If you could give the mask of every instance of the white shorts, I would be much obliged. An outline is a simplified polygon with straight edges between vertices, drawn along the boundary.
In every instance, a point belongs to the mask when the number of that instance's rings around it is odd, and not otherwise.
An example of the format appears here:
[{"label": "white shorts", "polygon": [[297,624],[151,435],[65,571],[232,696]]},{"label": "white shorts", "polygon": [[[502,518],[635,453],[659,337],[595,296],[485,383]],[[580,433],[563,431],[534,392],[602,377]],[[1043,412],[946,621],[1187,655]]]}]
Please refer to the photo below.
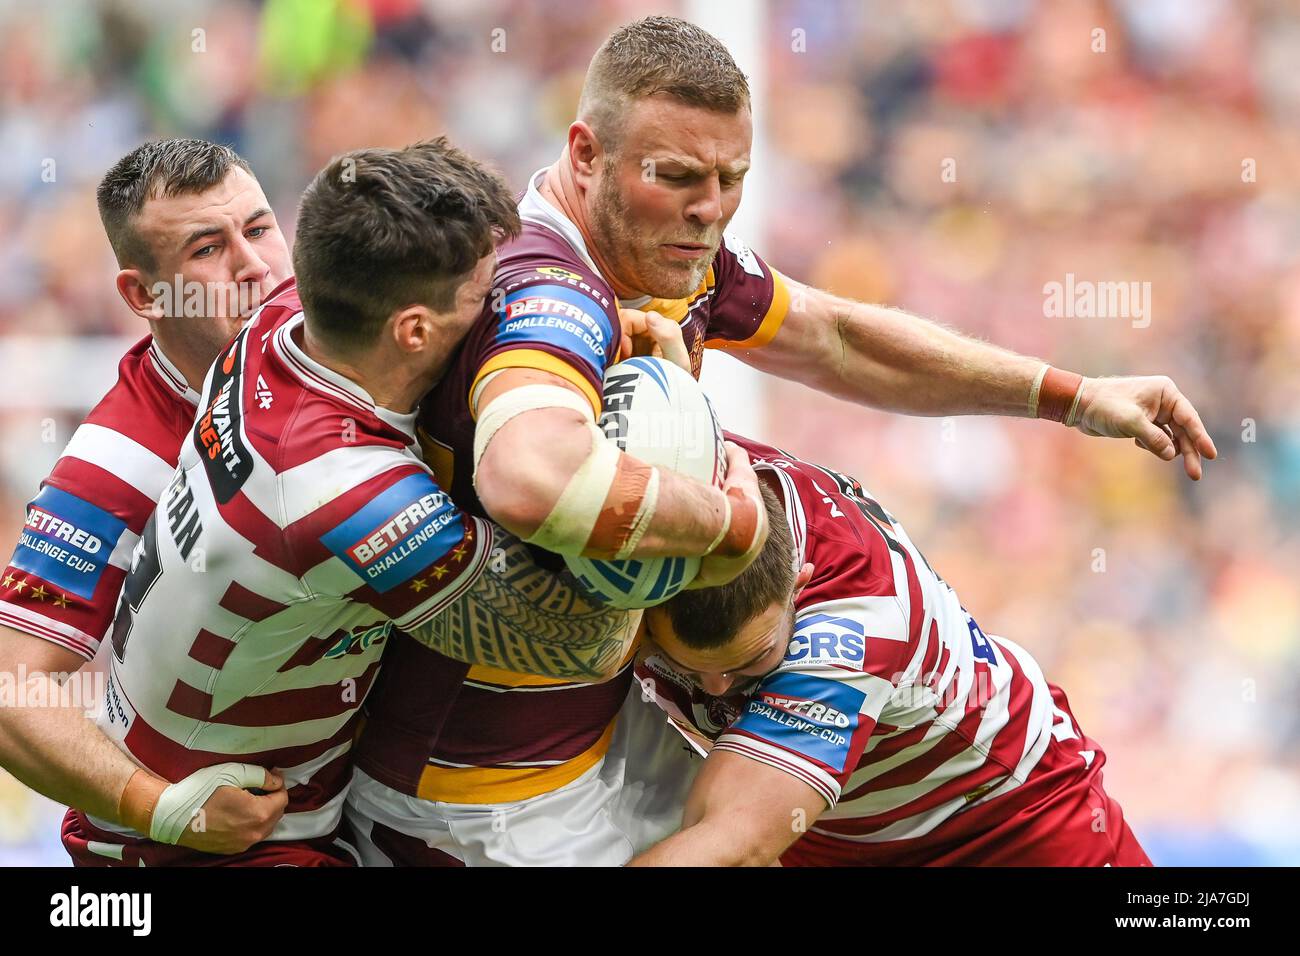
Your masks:
[{"label": "white shorts", "polygon": [[603,759],[576,780],[554,791],[512,804],[460,804],[422,800],[385,786],[357,769],[344,808],[364,865],[567,866],[619,866],[679,828],[685,798],[702,761],[656,705],[643,700],[640,686],[634,682],[617,720],[609,751]]}]

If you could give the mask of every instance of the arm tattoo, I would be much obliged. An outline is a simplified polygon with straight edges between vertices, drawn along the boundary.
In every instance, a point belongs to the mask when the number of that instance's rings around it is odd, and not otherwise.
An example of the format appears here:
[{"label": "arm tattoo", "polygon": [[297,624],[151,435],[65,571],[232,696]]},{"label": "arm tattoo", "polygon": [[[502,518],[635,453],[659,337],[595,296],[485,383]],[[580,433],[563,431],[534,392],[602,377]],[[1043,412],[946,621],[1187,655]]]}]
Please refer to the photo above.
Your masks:
[{"label": "arm tattoo", "polygon": [[611,675],[625,655],[635,635],[639,614],[606,607],[585,596],[569,572],[554,573],[538,567],[524,542],[500,528],[493,527],[494,548],[486,568],[470,588],[425,625],[410,633],[422,644],[456,660],[551,678],[601,680]]}]

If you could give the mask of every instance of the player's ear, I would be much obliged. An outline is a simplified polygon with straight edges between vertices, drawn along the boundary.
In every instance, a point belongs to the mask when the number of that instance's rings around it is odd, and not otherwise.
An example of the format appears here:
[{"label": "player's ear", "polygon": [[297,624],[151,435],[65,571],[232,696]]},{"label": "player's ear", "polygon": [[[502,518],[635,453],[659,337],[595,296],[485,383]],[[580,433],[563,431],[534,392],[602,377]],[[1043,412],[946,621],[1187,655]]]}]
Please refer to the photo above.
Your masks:
[{"label": "player's ear", "polygon": [[588,185],[595,171],[595,164],[604,151],[596,134],[589,124],[579,119],[570,126],[568,135],[569,155],[575,180],[584,187]]},{"label": "player's ear", "polygon": [[810,563],[804,563],[798,572],[794,584],[794,596],[796,597],[809,582],[815,572],[814,564]]},{"label": "player's ear", "polygon": [[427,350],[438,342],[437,327],[437,318],[427,306],[415,304],[396,311],[390,319],[389,330],[393,340],[399,351],[406,353],[415,353]]},{"label": "player's ear", "polygon": [[161,298],[156,296],[151,284],[143,273],[137,269],[125,269],[118,272],[115,282],[119,294],[131,310],[139,316],[149,321],[157,321],[172,313],[171,309],[166,308]]}]

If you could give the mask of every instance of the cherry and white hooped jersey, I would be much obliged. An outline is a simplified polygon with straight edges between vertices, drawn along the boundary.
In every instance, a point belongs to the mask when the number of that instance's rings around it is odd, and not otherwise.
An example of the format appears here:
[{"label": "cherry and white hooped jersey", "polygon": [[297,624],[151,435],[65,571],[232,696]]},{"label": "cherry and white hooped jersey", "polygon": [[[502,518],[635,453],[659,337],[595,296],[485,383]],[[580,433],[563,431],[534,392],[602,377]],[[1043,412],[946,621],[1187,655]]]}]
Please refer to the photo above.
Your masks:
[{"label": "cherry and white hooped jersey", "polygon": [[340,819],[357,714],[379,669],[381,652],[392,627],[418,628],[478,578],[491,546],[490,525],[457,511],[414,450],[414,417],[379,408],[361,387],[310,358],[300,346],[304,319],[295,290],[265,305],[209,370],[197,420],[181,450],[178,468],[141,537],[113,627],[111,669],[100,727],[143,765],[174,782],[201,766],[236,760],[277,769],[289,788],[289,808],[270,839],[306,839],[329,834]]},{"label": "cherry and white hooped jersey", "polygon": [[758,474],[775,477],[782,493],[800,564],[812,562],[815,574],[797,600],[794,628],[785,658],[776,669],[735,696],[711,697],[654,655],[638,666],[638,679],[681,728],[713,741],[713,749],[734,752],[792,774],[818,792],[829,806],[811,830],[843,840],[874,843],[921,837],[955,814],[1014,789],[1025,780],[1047,748],[1057,721],[1060,734],[1074,736],[1067,714],[1057,712],[1041,670],[1027,652],[1009,641],[985,635],[946,583],[934,573],[897,521],[852,478],[798,459],[769,446],[729,434],[749,452]]},{"label": "cherry and white hooped jersey", "polygon": [[90,661],[110,626],[135,545],[177,463],[178,452],[194,417],[199,398],[149,335],[129,350],[120,362],[118,380],[75,431],[47,479],[27,506],[25,522],[16,548],[0,579],[0,623],[50,641]]}]

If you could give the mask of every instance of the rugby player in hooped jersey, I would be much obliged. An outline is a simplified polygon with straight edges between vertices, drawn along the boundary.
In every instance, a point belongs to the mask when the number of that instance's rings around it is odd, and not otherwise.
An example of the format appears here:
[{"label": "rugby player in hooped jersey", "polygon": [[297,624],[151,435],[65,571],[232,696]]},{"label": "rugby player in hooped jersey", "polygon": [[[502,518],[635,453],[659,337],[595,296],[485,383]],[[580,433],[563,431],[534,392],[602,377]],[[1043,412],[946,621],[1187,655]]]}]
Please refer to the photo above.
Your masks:
[{"label": "rugby player in hooped jersey", "polygon": [[1004,638],[985,634],[891,515],[853,479],[756,442],[734,438],[747,448],[764,486],[771,527],[767,546],[752,566],[728,586],[685,594],[646,613],[647,655],[636,671],[646,698],[656,700],[675,724],[709,751],[686,800],[682,830],[632,861],[637,865],[862,865],[1151,865],[1116,804],[1102,789],[1103,751],[1078,729],[1062,690],[1048,683],[1030,653]]},{"label": "rugby player in hooped jersey", "polygon": [[[141,769],[84,718],[86,703],[59,693],[56,675],[73,672],[91,659],[110,626],[135,545],[175,468],[180,446],[195,416],[199,388],[209,364],[258,304],[292,285],[289,251],[265,196],[245,161],[227,147],[191,138],[149,142],[129,152],[106,173],[96,192],[101,219],[119,266],[115,284],[123,300],[151,329],[120,361],[118,381],[78,428],[29,507],[25,527],[0,581],[0,672],[27,675],[27,699],[63,700],[76,706],[0,708],[0,762],[24,783],[60,802],[208,853],[241,851],[269,833],[286,803],[279,776],[256,766],[207,766],[176,784]],[[181,818],[202,807],[204,828],[154,826],[164,818]],[[270,791],[264,796],[245,792],[244,786]]]},{"label": "rugby player in hooped jersey", "polygon": [[[480,313],[501,238],[518,233],[516,208],[502,180],[441,139],[395,150],[364,149],[337,157],[310,184],[300,204],[294,254],[297,288],[273,297],[223,351],[208,373],[197,417],[172,480],[143,532],[113,627],[107,707],[100,727],[147,769],[171,775],[233,760],[275,768],[289,788],[287,809],[266,840],[220,864],[346,866],[354,859],[338,834],[360,708],[380,670],[380,656],[398,627],[422,650],[551,679],[602,681],[624,661],[641,615],[599,606],[576,591],[572,579],[540,568],[517,537],[455,507],[415,451],[415,405],[448,368],[467,329]],[[212,864],[78,812],[64,826],[64,844],[78,864]],[[732,448],[735,474],[745,495],[760,496],[744,452]],[[434,681],[414,689],[420,699],[435,701],[447,688]]]},{"label": "rugby player in hooped jersey", "polygon": [[[726,228],[739,205],[750,158],[752,127],[748,83],[723,45],[703,30],[677,18],[654,16],[616,30],[593,57],[564,151],[557,162],[531,176],[519,205],[525,231],[503,248],[489,307],[454,367],[421,407],[422,447],[444,486],[470,512],[490,514],[524,539],[560,553],[656,554],[668,514],[656,514],[655,473],[625,456],[599,462],[591,421],[600,414],[602,373],[619,358],[620,305],[677,321],[697,374],[705,347],[726,349],[748,364],[849,400],[916,415],[993,414],[1049,418],[1090,434],[1133,438],[1166,460],[1180,453],[1193,479],[1215,449],[1191,404],[1166,377],[1089,379],[963,336],[898,310],[848,301],[783,277]],[[626,862],[636,839],[603,812],[622,784],[617,761],[646,748],[615,746],[630,720],[613,721],[631,684],[631,656],[615,679],[602,685],[529,679],[481,666],[455,673],[400,637],[389,650],[394,661],[372,700],[349,805],[358,829],[375,833],[372,859],[400,863],[545,864]],[[464,678],[459,695],[423,707],[409,687],[434,680],[433,667],[442,679]],[[726,526],[723,497],[715,494],[713,528]],[[731,535],[721,553],[745,552],[744,535]],[[622,328],[641,332],[651,320],[639,317]],[[687,543],[709,538],[709,530],[696,527]]]}]

